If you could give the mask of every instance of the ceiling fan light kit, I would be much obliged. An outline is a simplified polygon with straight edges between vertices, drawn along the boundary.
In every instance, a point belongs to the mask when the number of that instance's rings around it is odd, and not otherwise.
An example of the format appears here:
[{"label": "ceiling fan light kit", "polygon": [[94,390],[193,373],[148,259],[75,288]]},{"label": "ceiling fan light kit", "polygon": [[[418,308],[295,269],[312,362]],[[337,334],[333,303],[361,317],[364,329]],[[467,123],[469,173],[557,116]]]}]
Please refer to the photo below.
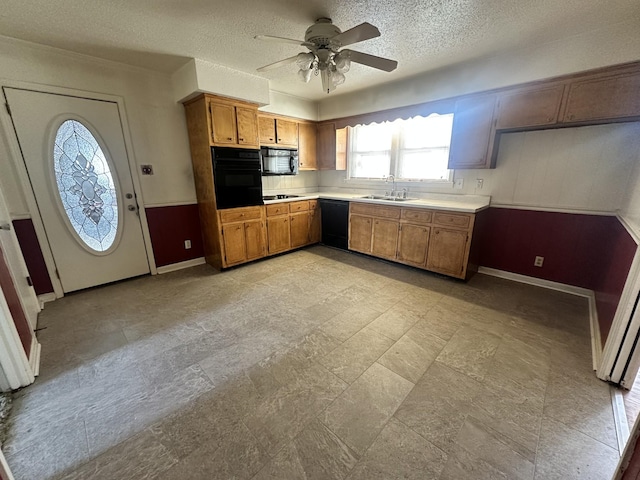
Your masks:
[{"label": "ceiling fan light kit", "polygon": [[293,63],[299,68],[298,77],[303,81],[309,83],[312,73],[321,77],[323,91],[329,93],[339,85],[345,82],[345,73],[350,70],[351,62],[355,62],[388,72],[394,71],[397,66],[397,61],[347,49],[340,50],[342,47],[380,36],[379,30],[374,26],[366,22],[343,32],[327,18],[320,18],[305,31],[305,41],[264,35],[255,36],[256,39],[274,41],[295,44],[306,47],[309,51],[256,69],[260,72],[266,71]]}]

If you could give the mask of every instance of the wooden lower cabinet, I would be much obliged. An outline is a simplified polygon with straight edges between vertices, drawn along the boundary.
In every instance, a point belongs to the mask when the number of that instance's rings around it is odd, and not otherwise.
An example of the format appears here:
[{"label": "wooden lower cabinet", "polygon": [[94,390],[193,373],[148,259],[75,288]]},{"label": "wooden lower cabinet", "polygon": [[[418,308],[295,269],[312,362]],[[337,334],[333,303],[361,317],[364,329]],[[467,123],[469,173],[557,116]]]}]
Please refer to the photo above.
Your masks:
[{"label": "wooden lower cabinet", "polygon": [[349,228],[348,243],[349,249],[363,253],[371,253],[372,241],[372,221],[371,217],[368,217],[351,214],[349,221]]},{"label": "wooden lower cabinet", "polygon": [[398,243],[398,236],[400,225],[398,221],[382,219],[375,219],[373,222],[371,253],[376,256],[392,260],[396,259]]},{"label": "wooden lower cabinet", "polygon": [[474,214],[372,204],[352,202],[350,206],[349,235],[349,249],[355,251],[433,271],[458,278],[466,278],[471,235],[476,221]]},{"label": "wooden lower cabinet", "polygon": [[398,246],[397,261],[419,267],[425,267],[429,242],[430,232],[431,228],[423,226],[408,224],[403,224],[400,228],[400,233],[398,239]]},{"label": "wooden lower cabinet", "polygon": [[283,252],[291,248],[290,230],[289,221],[289,215],[281,216],[267,218],[268,251],[269,254],[273,254]]},{"label": "wooden lower cabinet", "polygon": [[466,258],[468,254],[468,246],[469,235],[466,230],[456,230],[437,227],[434,227],[429,244],[426,267],[429,270],[448,275],[459,277],[463,276],[466,266]]},{"label": "wooden lower cabinet", "polygon": [[296,248],[305,245],[309,243],[309,211],[299,212],[301,213],[290,214],[290,244],[291,248]]},{"label": "wooden lower cabinet", "polygon": [[309,244],[319,243],[322,237],[321,232],[321,211],[316,200],[312,200],[314,201],[310,201],[309,222]]},{"label": "wooden lower cabinet", "polygon": [[262,220],[250,220],[252,221],[224,224],[222,226],[222,240],[224,251],[224,267],[231,266],[266,256],[264,234],[264,225]]},{"label": "wooden lower cabinet", "polygon": [[246,246],[246,260],[248,261],[263,257],[266,255],[264,224],[261,220],[256,221],[248,221],[244,223],[244,230]]}]

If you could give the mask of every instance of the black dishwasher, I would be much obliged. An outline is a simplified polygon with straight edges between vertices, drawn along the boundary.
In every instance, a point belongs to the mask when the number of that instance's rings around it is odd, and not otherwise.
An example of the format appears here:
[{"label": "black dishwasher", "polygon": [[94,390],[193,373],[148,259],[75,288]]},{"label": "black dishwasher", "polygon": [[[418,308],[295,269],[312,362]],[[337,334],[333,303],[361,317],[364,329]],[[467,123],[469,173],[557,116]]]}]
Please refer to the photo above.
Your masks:
[{"label": "black dishwasher", "polygon": [[349,202],[339,200],[319,199],[322,215],[322,243],[326,245],[346,250],[348,249],[348,229],[349,207]]}]

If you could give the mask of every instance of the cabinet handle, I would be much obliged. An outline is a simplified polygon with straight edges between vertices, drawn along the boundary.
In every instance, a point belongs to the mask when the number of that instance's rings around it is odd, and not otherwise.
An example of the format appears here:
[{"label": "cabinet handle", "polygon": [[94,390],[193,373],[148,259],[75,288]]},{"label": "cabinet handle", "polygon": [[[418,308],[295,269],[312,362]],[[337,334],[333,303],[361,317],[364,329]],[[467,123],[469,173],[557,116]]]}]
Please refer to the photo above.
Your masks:
[{"label": "cabinet handle", "polygon": [[277,141],[280,143],[281,141],[282,143],[282,139],[279,138]]},{"label": "cabinet handle", "polygon": [[227,137],[227,140],[231,141],[232,139],[232,137]]},{"label": "cabinet handle", "polygon": [[270,141],[273,141],[273,138],[269,138]]},{"label": "cabinet handle", "polygon": [[244,142],[244,138],[239,138],[240,141]]}]

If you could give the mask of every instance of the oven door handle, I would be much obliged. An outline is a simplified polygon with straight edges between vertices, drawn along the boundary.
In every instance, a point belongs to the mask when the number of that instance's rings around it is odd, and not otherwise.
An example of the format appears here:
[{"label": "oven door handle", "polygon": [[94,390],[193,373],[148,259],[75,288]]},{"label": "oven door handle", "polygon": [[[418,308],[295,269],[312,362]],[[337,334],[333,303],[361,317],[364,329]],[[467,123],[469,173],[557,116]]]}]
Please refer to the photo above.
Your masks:
[{"label": "oven door handle", "polygon": [[290,172],[292,172],[292,174],[295,170],[294,159],[295,161],[294,156],[290,156],[290,160],[289,164]]}]

